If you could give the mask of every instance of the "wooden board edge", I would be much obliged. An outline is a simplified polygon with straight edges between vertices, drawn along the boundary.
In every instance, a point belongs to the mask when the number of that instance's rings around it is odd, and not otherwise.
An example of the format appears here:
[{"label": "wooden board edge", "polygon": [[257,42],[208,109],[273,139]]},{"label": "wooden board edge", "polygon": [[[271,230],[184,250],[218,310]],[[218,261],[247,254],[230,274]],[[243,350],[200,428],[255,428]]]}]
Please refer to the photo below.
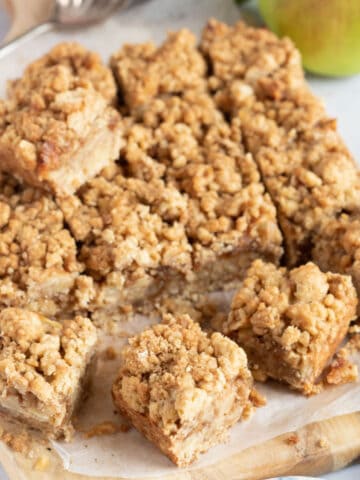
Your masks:
[{"label": "wooden board edge", "polygon": [[[260,480],[264,478],[288,474],[295,475],[319,475],[343,468],[360,456],[360,412],[359,412],[307,425],[296,432],[290,432],[259,445],[252,447],[209,467],[187,471],[179,471],[172,475],[148,478],[146,480],[211,480]],[[51,480],[58,478],[65,480],[88,480],[89,477],[68,472],[64,470],[60,460],[54,452],[45,452],[50,458],[49,470],[38,472],[33,469],[34,459],[27,459],[20,455],[12,452],[4,445],[0,445],[0,461],[11,480]],[[100,480],[116,480],[112,478],[96,477]],[[135,480],[145,480],[140,477]]]}]

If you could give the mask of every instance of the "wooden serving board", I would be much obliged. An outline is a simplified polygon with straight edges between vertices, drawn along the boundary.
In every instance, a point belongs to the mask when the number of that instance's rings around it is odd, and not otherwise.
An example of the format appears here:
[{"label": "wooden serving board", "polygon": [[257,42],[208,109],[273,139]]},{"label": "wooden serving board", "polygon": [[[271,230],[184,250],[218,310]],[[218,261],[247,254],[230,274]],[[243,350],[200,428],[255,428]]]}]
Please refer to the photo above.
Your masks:
[{"label": "wooden serving board", "polygon": [[[285,434],[260,445],[251,448],[209,467],[187,471],[178,470],[175,474],[156,478],[158,480],[258,480],[286,474],[301,475],[318,475],[342,468],[350,463],[360,456],[360,412],[335,418],[320,422],[311,424],[294,433]],[[29,459],[19,454],[14,453],[0,443],[0,461],[11,480],[84,480],[90,478],[84,476],[66,472],[63,468],[60,460],[55,453],[47,451],[45,446],[39,445],[33,458]],[[37,471],[34,467],[38,458],[43,455],[48,459],[49,463],[44,471]],[[296,438],[295,442],[288,441]],[[155,480],[155,477],[147,480]],[[105,480],[104,476],[99,479]]]}]

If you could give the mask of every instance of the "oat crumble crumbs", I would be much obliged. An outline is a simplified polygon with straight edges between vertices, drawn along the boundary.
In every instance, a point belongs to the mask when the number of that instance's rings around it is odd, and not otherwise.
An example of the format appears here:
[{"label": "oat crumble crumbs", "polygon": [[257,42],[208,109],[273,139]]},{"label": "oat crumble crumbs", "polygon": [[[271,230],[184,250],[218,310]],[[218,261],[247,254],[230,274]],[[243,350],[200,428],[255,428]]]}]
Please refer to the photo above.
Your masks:
[{"label": "oat crumble crumbs", "polygon": [[91,438],[97,436],[111,435],[115,434],[119,432],[126,433],[130,430],[130,426],[127,424],[121,423],[123,424],[117,424],[111,421],[105,421],[94,426],[85,432],[85,438]]},{"label": "oat crumble crumbs", "polygon": [[297,445],[299,443],[300,439],[297,433],[292,433],[292,434],[288,436],[285,440],[285,442],[289,445]]},{"label": "oat crumble crumbs", "polygon": [[[25,71],[22,77],[9,84],[7,101],[3,102],[1,108],[3,114],[0,123],[0,154],[2,169],[13,174],[24,182],[53,191],[62,195],[71,193],[88,179],[93,177],[106,165],[119,157],[119,153],[122,143],[122,127],[119,113],[107,103],[115,95],[115,85],[110,70],[101,64],[96,54],[92,54],[76,44],[65,44],[57,46],[51,52],[29,66]],[[101,144],[101,153],[98,145]]]},{"label": "oat crumble crumbs", "polygon": [[326,382],[331,385],[336,385],[348,383],[356,382],[358,378],[358,367],[348,358],[349,354],[348,347],[346,346],[341,349],[335,354],[334,358],[330,364],[326,376]]},{"label": "oat crumble crumbs", "polygon": [[230,314],[223,326],[223,332],[231,337],[245,349],[252,365],[258,365],[265,374],[275,379],[285,382],[307,394],[317,392],[316,384],[328,361],[333,355],[346,334],[350,323],[356,316],[357,296],[350,277],[329,273],[322,273],[315,264],[310,263],[292,270],[288,270],[257,260],[251,266],[240,289],[233,299]]},{"label": "oat crumble crumbs", "polygon": [[1,337],[0,360],[0,383],[1,389],[0,408],[20,419],[26,424],[57,436],[68,433],[70,425],[70,417],[80,397],[82,381],[93,353],[96,341],[96,330],[89,319],[78,316],[71,320],[65,320],[61,323],[29,311],[15,308],[5,308],[0,313],[0,329]]}]

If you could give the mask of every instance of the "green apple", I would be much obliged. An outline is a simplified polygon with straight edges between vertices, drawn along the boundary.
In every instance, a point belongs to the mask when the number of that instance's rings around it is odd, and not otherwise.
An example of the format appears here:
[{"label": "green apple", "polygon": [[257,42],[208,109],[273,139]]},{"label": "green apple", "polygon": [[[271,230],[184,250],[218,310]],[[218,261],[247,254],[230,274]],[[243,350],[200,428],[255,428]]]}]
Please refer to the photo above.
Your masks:
[{"label": "green apple", "polygon": [[260,9],[264,19],[270,29],[280,36],[289,36],[301,51],[305,68],[312,72],[324,75],[335,76],[351,75],[360,72],[360,0],[258,0]]}]

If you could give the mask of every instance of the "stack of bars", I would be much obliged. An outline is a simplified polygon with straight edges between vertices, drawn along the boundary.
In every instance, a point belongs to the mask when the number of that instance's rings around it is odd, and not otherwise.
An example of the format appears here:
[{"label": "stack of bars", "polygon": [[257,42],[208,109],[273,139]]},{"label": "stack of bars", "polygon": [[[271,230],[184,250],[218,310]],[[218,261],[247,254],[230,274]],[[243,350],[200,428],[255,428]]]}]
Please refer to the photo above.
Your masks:
[{"label": "stack of bars", "polygon": [[337,133],[335,120],[328,117],[320,101],[310,91],[304,79],[299,53],[288,39],[279,39],[269,32],[239,23],[232,27],[211,19],[204,29],[200,45],[188,30],[171,33],[159,48],[153,44],[126,45],[113,55],[108,69],[95,54],[76,44],[61,44],[27,67],[22,77],[9,83],[7,99],[0,103],[0,253],[0,355],[1,409],[56,437],[71,435],[70,417],[80,399],[96,346],[96,327],[104,329],[108,320],[119,321],[130,311],[148,312],[165,305],[169,298],[196,302],[199,297],[217,290],[236,289],[229,316],[218,326],[218,332],[206,333],[189,316],[175,311],[160,323],[132,338],[123,353],[123,364],[112,390],[115,406],[177,464],[185,467],[211,446],[225,439],[229,427],[264,402],[253,387],[253,378],[264,381],[269,376],[309,395],[318,392],[323,385],[355,380],[357,368],[336,351],[356,319],[357,291],[360,287],[360,178],[357,166]]}]

